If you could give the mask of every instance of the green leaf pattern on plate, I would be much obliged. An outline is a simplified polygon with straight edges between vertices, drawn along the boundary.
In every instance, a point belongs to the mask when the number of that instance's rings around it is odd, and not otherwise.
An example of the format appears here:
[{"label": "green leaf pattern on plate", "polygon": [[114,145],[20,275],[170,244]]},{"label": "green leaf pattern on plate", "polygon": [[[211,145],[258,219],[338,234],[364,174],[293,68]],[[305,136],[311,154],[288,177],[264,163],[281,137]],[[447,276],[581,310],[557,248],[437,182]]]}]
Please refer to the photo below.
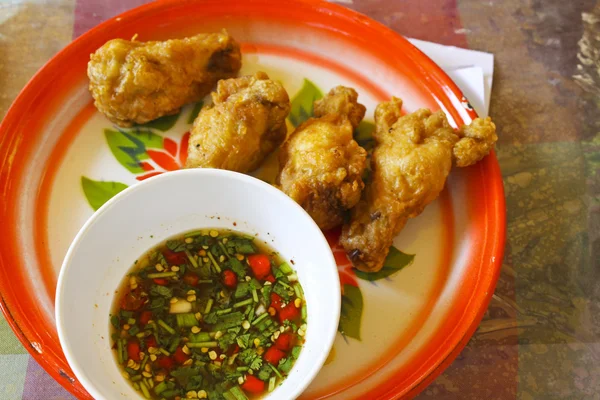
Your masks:
[{"label": "green leaf pattern on plate", "polygon": [[104,133],[111,151],[119,163],[133,173],[136,174],[144,172],[143,168],[140,165],[140,161],[144,160],[148,158],[146,151],[147,148],[162,149],[164,140],[162,136],[156,134],[149,130],[145,130],[135,129],[130,131],[105,129]]},{"label": "green leaf pattern on plate", "polygon": [[122,183],[110,181],[95,181],[83,176],[81,178],[81,184],[85,195],[91,207],[96,211],[107,201],[120,192],[128,187],[128,186]]},{"label": "green leaf pattern on plate", "polygon": [[204,104],[203,100],[195,104],[193,109],[188,118],[187,123],[189,124],[193,124],[194,121],[200,112]]},{"label": "green leaf pattern on plate", "polygon": [[291,103],[291,110],[288,118],[294,127],[298,126],[309,118],[313,116],[313,102],[323,97],[323,95],[319,88],[312,82],[305,78],[302,88],[300,90],[293,99]]},{"label": "green leaf pattern on plate", "polygon": [[177,114],[165,116],[159,118],[144,124],[137,125],[136,127],[140,128],[155,129],[165,132],[172,128],[178,120],[180,113]]},{"label": "green leaf pattern on plate", "polygon": [[355,269],[354,272],[358,278],[369,281],[374,281],[386,278],[399,271],[413,262],[415,255],[406,254],[397,249],[396,247],[392,246],[381,270],[377,272],[366,273]]},{"label": "green leaf pattern on plate", "polygon": [[343,290],[340,319],[339,323],[338,330],[342,335],[361,341],[360,331],[363,308],[363,298],[362,293],[359,287],[345,284]]}]

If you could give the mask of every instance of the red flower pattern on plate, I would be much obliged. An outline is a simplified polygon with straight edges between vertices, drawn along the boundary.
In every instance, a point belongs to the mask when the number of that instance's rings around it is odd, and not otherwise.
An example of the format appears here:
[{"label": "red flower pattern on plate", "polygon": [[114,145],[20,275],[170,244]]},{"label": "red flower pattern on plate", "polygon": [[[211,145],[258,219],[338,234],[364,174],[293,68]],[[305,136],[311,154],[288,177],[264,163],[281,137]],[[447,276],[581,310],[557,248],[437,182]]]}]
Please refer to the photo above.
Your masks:
[{"label": "red flower pattern on plate", "polygon": [[331,248],[338,268],[338,272],[340,280],[340,284],[342,289],[342,295],[344,292],[344,285],[348,285],[358,287],[358,285],[351,261],[349,260],[343,247],[339,244],[339,240],[341,233],[341,229],[338,228],[324,233],[327,240]]},{"label": "red flower pattern on plate", "polygon": [[152,162],[145,161],[138,164],[144,169],[145,173],[136,177],[137,180],[142,181],[151,177],[161,174],[165,172],[177,170],[183,168],[187,159],[187,151],[190,132],[186,132],[183,136],[179,144],[174,140],[165,137],[163,143],[163,149],[147,149],[146,152]]}]

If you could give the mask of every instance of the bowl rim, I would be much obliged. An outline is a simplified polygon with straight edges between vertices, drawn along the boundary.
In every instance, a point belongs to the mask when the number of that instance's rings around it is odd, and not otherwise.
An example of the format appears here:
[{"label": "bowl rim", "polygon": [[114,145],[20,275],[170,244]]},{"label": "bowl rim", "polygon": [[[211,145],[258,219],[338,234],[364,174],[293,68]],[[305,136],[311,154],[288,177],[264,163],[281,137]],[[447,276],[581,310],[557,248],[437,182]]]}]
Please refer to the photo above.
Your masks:
[{"label": "bowl rim", "polygon": [[[67,317],[63,311],[65,291],[63,287],[65,278],[73,268],[72,258],[88,230],[95,224],[97,220],[123,202],[136,191],[143,190],[148,186],[160,186],[161,182],[187,175],[196,175],[198,180],[204,177],[216,177],[250,184],[274,197],[276,201],[284,201],[306,219],[308,224],[318,232],[317,238],[329,249],[326,237],[311,217],[301,206],[275,187],[254,177],[241,173],[225,170],[209,168],[196,168],[173,171],[152,177],[135,185],[130,186],[110,199],[97,210],[86,222],[79,231],[71,243],[62,264],[57,283],[55,302],[55,314],[57,331],[61,347],[69,365],[76,377],[88,393],[96,399],[106,398],[99,392],[98,387],[88,375],[83,373],[69,341],[66,337],[65,321]],[[337,327],[341,312],[341,291],[336,262],[332,251],[327,251],[327,257],[322,262],[322,269],[331,272],[325,274],[324,278],[331,281],[331,290],[328,294],[333,304],[331,319],[336,324],[327,324],[325,332],[318,336],[320,342],[325,343],[325,352],[312,352],[309,372],[299,378],[301,383],[297,387],[292,398],[299,396],[314,379],[322,368],[333,345],[337,334]],[[264,399],[270,399],[269,393]]]}]

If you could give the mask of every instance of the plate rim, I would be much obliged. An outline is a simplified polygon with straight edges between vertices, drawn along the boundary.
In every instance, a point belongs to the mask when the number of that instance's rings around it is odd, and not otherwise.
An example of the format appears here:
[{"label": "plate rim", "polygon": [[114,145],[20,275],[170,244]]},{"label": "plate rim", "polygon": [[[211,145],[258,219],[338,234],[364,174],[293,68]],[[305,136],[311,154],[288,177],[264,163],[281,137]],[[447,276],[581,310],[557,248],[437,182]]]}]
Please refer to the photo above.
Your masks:
[{"label": "plate rim", "polygon": [[[506,214],[503,184],[499,166],[494,152],[480,163],[481,174],[485,171],[490,183],[486,210],[493,214],[484,222],[486,234],[492,238],[483,250],[491,260],[487,276],[479,278],[473,296],[475,303],[465,310],[460,322],[460,329],[455,328],[447,339],[451,344],[444,349],[443,354],[438,354],[434,361],[428,360],[429,365],[408,388],[401,389],[402,381],[385,389],[379,398],[394,399],[403,396],[412,397],[421,391],[450,365],[467,343],[479,324],[487,308],[500,273],[506,236]],[[18,125],[22,113],[36,97],[39,87],[47,87],[46,75],[64,66],[63,62],[76,55],[80,47],[126,19],[135,19],[145,14],[178,7],[185,7],[199,3],[193,0],[165,0],[146,4],[113,17],[96,26],[72,41],[41,67],[20,92],[9,108],[0,126],[0,188],[4,188],[5,195],[10,189],[11,166],[6,149],[14,138],[9,131]],[[404,54],[420,72],[432,78],[436,90],[432,93],[435,99],[445,99],[450,103],[450,107],[438,100],[438,105],[457,120],[471,120],[477,116],[474,110],[464,107],[460,102],[465,98],[457,86],[440,67],[401,35],[364,15],[340,5],[318,0],[279,0],[277,7],[287,2],[286,7],[308,7],[330,21],[336,17],[349,23],[361,25],[371,33],[404,50]],[[7,264],[1,252],[0,257],[0,307],[9,325],[19,340],[38,363],[60,384],[77,397],[83,394],[58,367],[55,360],[56,354],[46,356],[38,351],[33,340],[29,339],[21,327],[22,320],[28,320],[28,313],[15,301],[13,307],[9,307],[5,294],[12,294],[13,300],[18,300],[8,282],[6,272]],[[247,4],[258,7],[274,6],[265,0],[246,0]],[[6,206],[0,209],[0,216],[11,214]],[[228,2],[210,0],[204,3],[223,3]],[[6,245],[2,244],[0,248],[4,249]]]}]

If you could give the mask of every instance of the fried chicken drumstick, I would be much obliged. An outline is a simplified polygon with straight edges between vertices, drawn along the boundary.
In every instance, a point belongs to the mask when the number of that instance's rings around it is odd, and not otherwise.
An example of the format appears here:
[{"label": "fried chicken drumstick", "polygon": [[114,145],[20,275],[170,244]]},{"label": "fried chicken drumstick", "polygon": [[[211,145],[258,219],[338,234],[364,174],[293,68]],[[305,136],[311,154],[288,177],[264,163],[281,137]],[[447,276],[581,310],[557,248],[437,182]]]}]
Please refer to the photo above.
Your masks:
[{"label": "fried chicken drumstick", "polygon": [[186,168],[200,167],[225,169],[240,172],[250,172],[257,168],[267,155],[276,149],[283,141],[287,135],[286,119],[290,111],[290,101],[287,93],[280,83],[269,79],[267,73],[259,72],[254,75],[219,81],[216,92],[212,93],[213,105],[203,108],[194,122],[189,142]]},{"label": "fried chicken drumstick", "polygon": [[404,227],[408,219],[418,216],[441,192],[453,163],[460,167],[472,165],[488,154],[497,140],[495,126],[490,118],[476,119],[468,126],[464,126],[458,131],[452,130],[442,110],[432,114],[429,110],[422,109],[405,116],[401,115],[402,100],[395,98],[388,102],[381,103],[375,110],[376,129],[374,133],[376,144],[371,160],[372,174],[360,201],[352,211],[350,222],[343,227],[340,241],[355,267],[364,272],[375,272],[381,269],[394,238]]},{"label": "fried chicken drumstick", "polygon": [[125,127],[148,122],[162,116],[176,114],[184,104],[200,100],[210,92],[218,80],[235,76],[241,67],[241,55],[239,45],[225,31],[221,33],[201,34],[188,38],[163,41],[139,42],[120,39],[110,40],[91,55],[88,65],[89,89],[94,99],[96,108],[116,124]]},{"label": "fried chicken drumstick", "polygon": [[338,86],[330,91],[324,98],[315,102],[314,109],[316,118],[311,118],[296,128],[282,147],[280,155],[280,172],[277,181],[282,191],[302,206],[311,216],[321,229],[329,229],[342,224],[344,214],[358,202],[364,185],[361,177],[366,165],[366,152],[353,138],[353,131],[364,117],[365,107],[357,102],[358,95],[354,89]]}]

